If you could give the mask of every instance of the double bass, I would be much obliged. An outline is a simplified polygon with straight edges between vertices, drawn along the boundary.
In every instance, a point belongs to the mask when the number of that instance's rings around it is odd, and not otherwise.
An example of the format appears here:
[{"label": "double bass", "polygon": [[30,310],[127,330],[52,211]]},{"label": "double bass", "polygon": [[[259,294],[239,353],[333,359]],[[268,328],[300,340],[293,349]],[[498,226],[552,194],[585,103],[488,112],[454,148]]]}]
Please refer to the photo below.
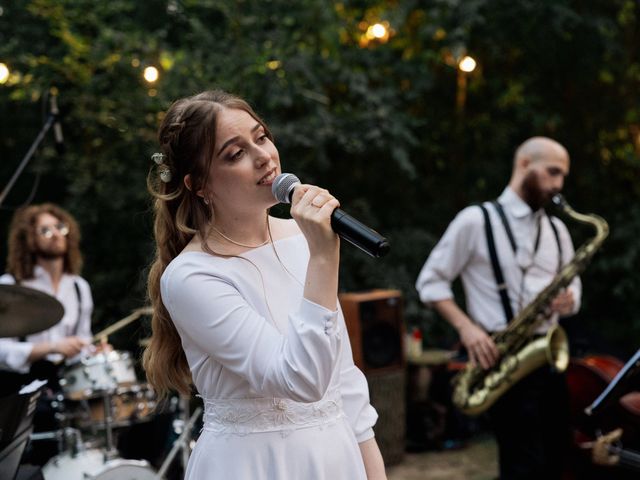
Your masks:
[{"label": "double bass", "polygon": [[[640,377],[640,350],[625,364],[616,357],[605,355],[593,355],[572,359],[567,372],[567,379],[570,395],[570,411],[574,440],[574,446],[570,472],[565,475],[565,479],[616,479],[637,478],[640,473],[640,392],[634,391]],[[594,465],[594,461],[608,465],[604,466]]]}]

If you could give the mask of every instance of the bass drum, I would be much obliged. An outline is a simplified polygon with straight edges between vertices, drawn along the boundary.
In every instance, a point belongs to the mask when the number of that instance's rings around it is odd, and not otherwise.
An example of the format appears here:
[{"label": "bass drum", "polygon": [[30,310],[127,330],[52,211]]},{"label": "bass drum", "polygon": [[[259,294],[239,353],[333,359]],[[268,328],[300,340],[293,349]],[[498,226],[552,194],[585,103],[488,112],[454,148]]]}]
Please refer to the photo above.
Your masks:
[{"label": "bass drum", "polygon": [[93,449],[80,452],[76,455],[66,452],[52,458],[42,469],[42,475],[45,480],[156,480],[156,474],[147,461],[135,460],[127,460],[118,458],[105,461],[105,452],[98,449]]}]

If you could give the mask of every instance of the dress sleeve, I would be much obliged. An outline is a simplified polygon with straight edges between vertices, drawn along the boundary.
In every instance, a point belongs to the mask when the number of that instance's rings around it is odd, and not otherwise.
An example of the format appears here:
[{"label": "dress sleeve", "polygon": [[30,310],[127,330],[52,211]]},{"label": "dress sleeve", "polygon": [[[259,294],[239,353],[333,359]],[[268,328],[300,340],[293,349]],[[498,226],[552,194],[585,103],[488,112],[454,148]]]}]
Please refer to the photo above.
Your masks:
[{"label": "dress sleeve", "polygon": [[183,338],[183,346],[186,339],[230,371],[246,379],[253,389],[261,395],[287,398],[302,402],[317,402],[324,396],[338,362],[341,342],[337,326],[337,311],[333,312],[303,298],[297,309],[289,314],[288,331],[285,336],[246,302],[238,290],[229,280],[206,271],[194,270],[192,266],[181,265],[166,271],[161,280],[162,299]]},{"label": "dress sleeve", "polygon": [[[378,415],[375,409],[370,403],[368,384],[363,372],[354,364],[352,351],[350,343],[347,337],[342,346],[340,381],[340,388],[343,405],[343,409],[353,430],[359,444],[374,437],[373,427],[378,419]],[[343,316],[340,315],[341,328],[345,335],[347,331]]]},{"label": "dress sleeve", "polygon": [[468,207],[457,215],[447,228],[442,237],[431,252],[416,281],[416,288],[423,303],[428,304],[435,301],[450,299],[454,296],[451,287],[451,283],[458,276],[470,259],[475,249],[479,228],[483,223],[480,207]]}]

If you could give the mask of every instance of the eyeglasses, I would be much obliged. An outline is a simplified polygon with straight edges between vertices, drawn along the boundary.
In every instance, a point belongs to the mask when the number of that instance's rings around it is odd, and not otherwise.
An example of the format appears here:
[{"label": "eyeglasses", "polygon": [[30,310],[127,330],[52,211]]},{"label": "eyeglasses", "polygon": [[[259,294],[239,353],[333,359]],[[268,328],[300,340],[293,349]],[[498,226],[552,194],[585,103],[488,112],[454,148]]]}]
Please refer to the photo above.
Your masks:
[{"label": "eyeglasses", "polygon": [[64,222],[60,222],[54,225],[50,225],[39,227],[37,230],[37,234],[47,239],[53,238],[54,233],[54,229],[61,235],[66,237],[69,233],[69,228]]}]

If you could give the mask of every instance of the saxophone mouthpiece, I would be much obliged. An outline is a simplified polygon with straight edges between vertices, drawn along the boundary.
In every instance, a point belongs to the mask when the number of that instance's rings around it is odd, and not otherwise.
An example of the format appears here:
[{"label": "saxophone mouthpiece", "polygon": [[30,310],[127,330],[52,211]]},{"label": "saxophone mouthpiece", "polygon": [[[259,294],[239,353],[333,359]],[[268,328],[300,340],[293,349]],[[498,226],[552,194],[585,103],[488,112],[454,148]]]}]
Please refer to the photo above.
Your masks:
[{"label": "saxophone mouthpiece", "polygon": [[553,204],[560,208],[564,208],[568,205],[562,194],[558,193],[553,196],[551,200],[552,200]]}]

